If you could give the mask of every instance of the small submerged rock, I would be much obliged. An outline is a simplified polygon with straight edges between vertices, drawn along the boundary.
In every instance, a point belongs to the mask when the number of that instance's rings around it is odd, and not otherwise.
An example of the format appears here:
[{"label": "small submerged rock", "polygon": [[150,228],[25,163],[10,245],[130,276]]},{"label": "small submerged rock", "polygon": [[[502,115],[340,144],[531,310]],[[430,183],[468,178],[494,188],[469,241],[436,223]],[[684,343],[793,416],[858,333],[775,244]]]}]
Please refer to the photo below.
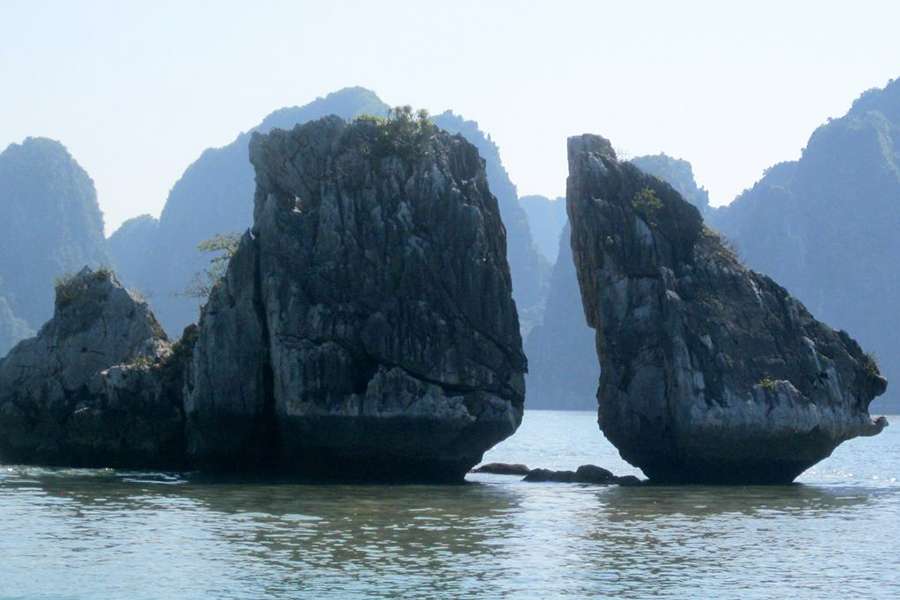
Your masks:
[{"label": "small submerged rock", "polygon": [[563,470],[559,471],[538,468],[532,470],[525,476],[524,481],[533,482],[547,482],[580,483],[600,485],[638,485],[643,482],[635,476],[626,476],[620,477],[601,467],[589,464],[580,466],[576,471]]},{"label": "small submerged rock", "polygon": [[618,159],[609,142],[599,136],[585,135],[568,139],[567,207],[571,225],[571,243],[587,322],[595,330],[601,373],[598,395],[600,428],[628,462],[641,468],[653,481],[672,482],[745,483],[787,483],[851,438],[878,434],[887,423],[883,418],[873,420],[867,412],[871,400],[885,391],[886,383],[873,359],[844,331],[836,331],[813,318],[804,306],[769,278],[745,268],[721,238],[704,226],[700,213],[667,184]]},{"label": "small submerged rock", "polygon": [[620,477],[601,467],[594,465],[582,465],[575,471],[564,470],[558,471],[540,468],[531,469],[523,464],[497,463],[486,463],[475,468],[470,472],[503,475],[524,476],[523,481],[536,482],[586,483],[590,484],[607,485],[613,484],[624,485],[638,485],[644,483],[635,476],[626,476]]},{"label": "small submerged rock", "polygon": [[482,473],[502,475],[527,475],[531,470],[529,467],[523,464],[495,463],[486,463],[475,468],[470,472],[477,473]]}]

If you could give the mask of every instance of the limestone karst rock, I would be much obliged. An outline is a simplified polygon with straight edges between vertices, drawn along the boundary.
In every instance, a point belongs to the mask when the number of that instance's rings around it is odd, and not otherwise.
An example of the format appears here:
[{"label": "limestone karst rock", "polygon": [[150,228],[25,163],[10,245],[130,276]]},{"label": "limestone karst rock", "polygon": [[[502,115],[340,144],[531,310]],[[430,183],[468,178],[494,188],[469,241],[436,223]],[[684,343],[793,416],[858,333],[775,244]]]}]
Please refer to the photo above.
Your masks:
[{"label": "limestone karst rock", "polygon": [[488,448],[516,431],[522,416],[525,364],[506,256],[506,235],[476,147],[425,122],[364,119],[349,124],[335,116],[254,137],[249,146],[257,181],[253,227],[242,240],[223,281],[215,287],[201,317],[185,405],[190,459],[200,468],[288,469],[304,476],[353,479],[460,481]]},{"label": "limestone karst rock", "polygon": [[6,462],[89,467],[177,467],[183,464],[183,414],[181,406],[182,371],[188,351],[182,342],[173,350],[146,304],[129,294],[109,271],[84,269],[72,278],[57,284],[54,315],[33,338],[21,341],[0,363],[0,460]]},{"label": "limestone karst rock", "polygon": [[609,141],[597,136],[570,137],[567,205],[572,231],[571,242],[587,321],[597,330],[596,345],[600,361],[599,424],[625,460],[641,468],[652,480],[684,482],[789,482],[849,438],[879,433],[887,422],[869,418],[868,407],[872,399],[885,391],[886,383],[873,360],[847,335],[817,321],[777,283],[744,267],[717,235],[704,226],[700,213],[663,182],[617,160]]}]

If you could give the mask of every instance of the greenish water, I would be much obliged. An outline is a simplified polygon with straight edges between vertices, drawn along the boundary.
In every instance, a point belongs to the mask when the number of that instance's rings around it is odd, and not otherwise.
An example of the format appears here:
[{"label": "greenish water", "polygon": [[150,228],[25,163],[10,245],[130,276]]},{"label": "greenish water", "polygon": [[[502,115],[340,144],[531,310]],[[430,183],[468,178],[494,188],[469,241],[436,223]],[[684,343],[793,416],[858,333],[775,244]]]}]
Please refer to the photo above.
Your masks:
[{"label": "greenish water", "polygon": [[[900,598],[900,419],[880,436],[846,443],[828,460],[803,475],[800,485],[777,487],[680,487],[630,488],[524,483],[513,477],[470,475],[468,486],[241,485],[201,484],[174,475],[0,466],[0,598],[156,599],[219,598],[549,598],[566,597],[754,598]],[[625,465],[597,431],[593,413],[529,411],[518,434],[489,453],[486,459],[553,468],[572,468],[590,461],[622,474],[638,472]]]}]

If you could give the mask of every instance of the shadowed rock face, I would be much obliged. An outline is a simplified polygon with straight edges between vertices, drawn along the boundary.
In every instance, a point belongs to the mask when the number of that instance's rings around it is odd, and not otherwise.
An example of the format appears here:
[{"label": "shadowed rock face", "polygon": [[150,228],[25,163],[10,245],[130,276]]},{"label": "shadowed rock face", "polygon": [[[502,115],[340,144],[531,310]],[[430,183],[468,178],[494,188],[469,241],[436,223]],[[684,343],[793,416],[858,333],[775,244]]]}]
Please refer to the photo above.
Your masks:
[{"label": "shadowed rock face", "polygon": [[254,228],[245,235],[222,283],[215,288],[203,312],[186,401],[189,456],[199,467],[229,469],[287,469],[310,477],[395,480],[460,480],[489,447],[513,433],[522,419],[524,358],[506,256],[506,240],[496,201],[488,189],[482,160],[473,146],[430,125],[418,125],[401,134],[371,119],[348,124],[333,116],[292,129],[254,136],[249,151],[256,173]]},{"label": "shadowed rock face", "polygon": [[571,241],[587,323],[596,330],[597,353],[600,359],[599,422],[602,430],[626,460],[642,469],[653,481],[789,483],[804,470],[829,455],[837,445],[856,436],[877,434],[886,423],[883,418],[873,422],[868,413],[869,403],[887,387],[875,364],[846,333],[835,331],[814,319],[805,308],[772,280],[745,268],[715,234],[705,227],[698,211],[666,184],[617,159],[608,141],[595,135],[569,138],[567,204],[572,231]]},{"label": "shadowed rock face", "polygon": [[126,291],[109,271],[84,269],[77,276],[57,285],[54,315],[33,338],[20,342],[0,364],[0,459],[7,462],[89,467],[177,467],[183,464],[183,415],[181,407],[182,367],[189,352],[184,341],[173,349],[147,305]]}]

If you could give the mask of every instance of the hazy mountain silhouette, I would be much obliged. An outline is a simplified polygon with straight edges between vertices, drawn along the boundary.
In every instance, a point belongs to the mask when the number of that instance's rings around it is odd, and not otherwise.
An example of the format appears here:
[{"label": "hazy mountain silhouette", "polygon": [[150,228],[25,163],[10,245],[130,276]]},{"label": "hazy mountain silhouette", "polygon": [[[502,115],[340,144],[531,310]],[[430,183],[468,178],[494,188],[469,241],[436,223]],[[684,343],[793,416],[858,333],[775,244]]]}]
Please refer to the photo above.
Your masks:
[{"label": "hazy mountain silhouette", "polygon": [[98,266],[109,263],[103,232],[103,217],[98,205],[93,182],[60,142],[44,138],[27,138],[22,144],[12,144],[0,154],[0,298],[0,353],[5,353],[11,345],[40,327],[52,315],[54,278],[74,272],[86,265]]},{"label": "hazy mountain silhouette", "polygon": [[519,201],[528,218],[529,224],[535,244],[541,254],[551,265],[556,262],[559,248],[560,235],[567,221],[565,199],[561,197],[552,200],[544,196],[538,195],[522,196]]},{"label": "hazy mountain silhouette", "polygon": [[140,280],[131,280],[132,277],[137,277],[147,273],[153,268],[152,261],[154,257],[148,250],[154,247],[159,229],[159,221],[150,215],[143,215],[126,220],[107,240],[109,252],[113,259],[113,266],[121,281],[127,286],[138,289],[142,287]]},{"label": "hazy mountain silhouette", "polygon": [[799,160],[777,164],[767,170],[762,179],[728,206],[714,211],[711,223],[732,240],[744,261],[751,267],[774,278],[807,306],[812,313],[835,328],[845,329],[866,348],[872,350],[888,380],[893,382],[881,402],[896,401],[900,370],[900,356],[896,344],[900,329],[900,148],[900,79],[881,89],[869,90],[856,100],[846,115],[820,126],[810,138]]}]

